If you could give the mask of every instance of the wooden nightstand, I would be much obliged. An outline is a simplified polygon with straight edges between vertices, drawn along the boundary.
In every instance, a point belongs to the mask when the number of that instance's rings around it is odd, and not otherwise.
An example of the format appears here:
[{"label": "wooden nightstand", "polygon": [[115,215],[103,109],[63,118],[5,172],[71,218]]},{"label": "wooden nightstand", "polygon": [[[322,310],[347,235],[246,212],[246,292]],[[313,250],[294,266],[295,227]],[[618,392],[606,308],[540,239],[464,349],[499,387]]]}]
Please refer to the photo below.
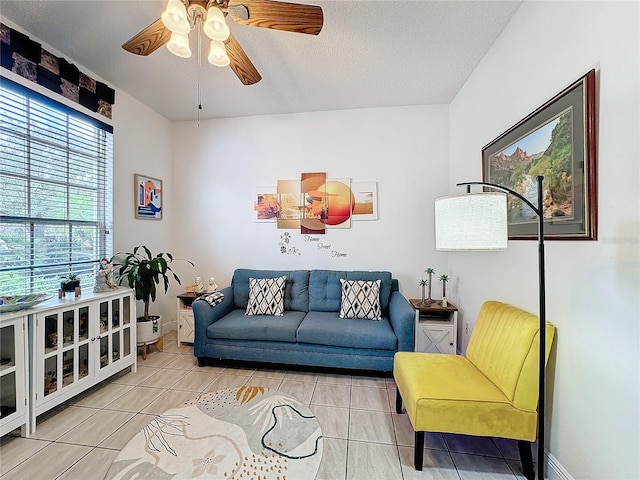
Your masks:
[{"label": "wooden nightstand", "polygon": [[196,293],[190,293],[184,293],[177,296],[177,317],[178,325],[177,338],[178,346],[181,346],[182,342],[193,343],[195,331],[194,328],[194,318],[192,310],[192,303],[196,300],[197,296]]},{"label": "wooden nightstand", "polygon": [[439,302],[433,301],[429,306],[420,306],[421,299],[411,299],[410,302],[415,309],[415,342],[414,347],[417,352],[457,354],[457,326],[458,308],[450,302],[447,307],[443,307]]}]

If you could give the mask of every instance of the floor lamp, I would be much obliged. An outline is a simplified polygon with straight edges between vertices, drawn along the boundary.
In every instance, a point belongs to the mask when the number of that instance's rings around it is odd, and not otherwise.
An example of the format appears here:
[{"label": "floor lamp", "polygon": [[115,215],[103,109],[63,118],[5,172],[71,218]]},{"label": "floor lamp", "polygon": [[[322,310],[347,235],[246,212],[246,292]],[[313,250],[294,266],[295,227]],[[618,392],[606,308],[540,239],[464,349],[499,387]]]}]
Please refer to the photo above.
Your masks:
[{"label": "floor lamp", "polygon": [[[435,200],[435,215],[436,249],[453,251],[462,250],[492,250],[505,249],[507,245],[507,211],[506,200],[507,194],[517,197],[538,216],[538,260],[539,282],[539,318],[540,322],[539,333],[540,344],[539,355],[539,378],[538,423],[537,427],[538,447],[537,476],[538,480],[544,480],[545,380],[546,315],[545,296],[544,222],[542,176],[537,176],[537,206],[533,205],[527,198],[509,188],[494,184],[482,182],[465,182],[456,184],[460,186],[467,185],[467,194],[442,197]],[[492,192],[470,193],[471,185],[478,185],[505,193]]]}]

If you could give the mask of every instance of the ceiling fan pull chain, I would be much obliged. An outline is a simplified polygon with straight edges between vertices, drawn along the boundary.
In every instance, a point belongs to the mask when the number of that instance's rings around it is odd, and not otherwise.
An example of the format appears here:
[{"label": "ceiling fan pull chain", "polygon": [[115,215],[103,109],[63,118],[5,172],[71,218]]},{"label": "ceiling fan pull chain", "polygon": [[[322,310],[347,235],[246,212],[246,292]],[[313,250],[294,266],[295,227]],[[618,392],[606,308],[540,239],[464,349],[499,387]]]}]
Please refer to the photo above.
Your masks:
[{"label": "ceiling fan pull chain", "polygon": [[198,98],[197,123],[197,129],[200,125],[200,114],[202,109],[201,90],[200,78],[201,70],[201,22],[197,20],[196,24],[197,32],[197,47],[198,51],[197,80],[197,94]]}]

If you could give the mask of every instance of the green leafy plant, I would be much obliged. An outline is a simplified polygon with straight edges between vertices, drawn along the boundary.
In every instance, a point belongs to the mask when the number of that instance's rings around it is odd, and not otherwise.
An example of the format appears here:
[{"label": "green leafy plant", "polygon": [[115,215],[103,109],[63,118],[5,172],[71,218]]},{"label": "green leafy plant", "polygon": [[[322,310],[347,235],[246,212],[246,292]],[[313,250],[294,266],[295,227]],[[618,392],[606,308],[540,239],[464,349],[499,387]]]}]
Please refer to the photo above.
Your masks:
[{"label": "green leafy plant", "polygon": [[443,284],[443,298],[447,297],[446,296],[446,285],[449,280],[449,276],[444,274],[439,277]]},{"label": "green leafy plant", "polygon": [[[170,281],[169,272],[178,284],[182,283],[170,266],[173,261],[173,256],[169,253],[158,253],[155,257],[145,245],[134,247],[133,252],[120,252],[112,257],[111,262],[117,268],[118,282],[121,286],[126,281],[129,287],[135,290],[136,300],[142,300],[144,304],[144,320],[149,321],[149,306],[156,298],[157,290],[156,285],[163,284],[165,294],[168,290]],[[185,261],[194,266],[192,261],[181,259]]]}]

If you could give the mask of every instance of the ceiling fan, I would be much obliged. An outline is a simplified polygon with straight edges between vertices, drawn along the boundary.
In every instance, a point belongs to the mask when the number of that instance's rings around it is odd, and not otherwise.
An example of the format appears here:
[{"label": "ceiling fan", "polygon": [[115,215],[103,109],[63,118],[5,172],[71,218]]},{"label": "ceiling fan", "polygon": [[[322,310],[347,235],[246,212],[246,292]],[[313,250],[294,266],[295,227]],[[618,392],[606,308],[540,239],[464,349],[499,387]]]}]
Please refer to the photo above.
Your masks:
[{"label": "ceiling fan", "polygon": [[125,50],[138,55],[147,56],[166,43],[172,53],[182,57],[191,56],[187,34],[196,27],[200,36],[200,25],[212,42],[208,59],[215,66],[229,66],[244,85],[251,85],[260,81],[262,77],[235,38],[230,33],[225,21],[226,17],[230,15],[237,24],[315,35],[321,31],[323,24],[323,12],[320,6],[291,3],[269,0],[169,0],[166,8],[161,17],[122,45]]}]

